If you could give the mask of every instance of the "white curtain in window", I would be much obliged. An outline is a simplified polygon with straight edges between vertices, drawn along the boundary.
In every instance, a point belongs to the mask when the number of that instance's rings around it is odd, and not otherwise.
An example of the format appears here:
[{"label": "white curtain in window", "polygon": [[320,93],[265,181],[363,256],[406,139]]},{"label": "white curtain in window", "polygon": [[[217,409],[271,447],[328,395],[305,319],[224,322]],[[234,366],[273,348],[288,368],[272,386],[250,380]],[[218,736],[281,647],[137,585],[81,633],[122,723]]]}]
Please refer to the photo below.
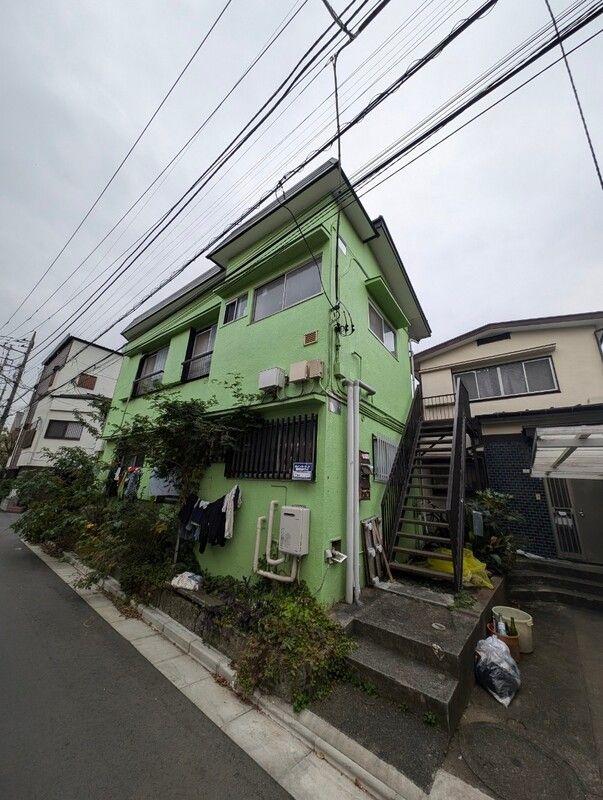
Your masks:
[{"label": "white curtain in window", "polygon": [[529,388],[530,392],[534,392],[551,390],[555,388],[555,383],[552,371],[550,360],[546,358],[524,362]]},{"label": "white curtain in window", "polygon": [[484,398],[500,396],[501,392],[497,368],[495,367],[488,367],[476,370],[477,382],[479,390],[480,398]]},{"label": "white curtain in window", "polygon": [[522,362],[516,362],[518,363],[504,364],[500,366],[500,371],[504,395],[510,395],[527,393],[527,389]]}]

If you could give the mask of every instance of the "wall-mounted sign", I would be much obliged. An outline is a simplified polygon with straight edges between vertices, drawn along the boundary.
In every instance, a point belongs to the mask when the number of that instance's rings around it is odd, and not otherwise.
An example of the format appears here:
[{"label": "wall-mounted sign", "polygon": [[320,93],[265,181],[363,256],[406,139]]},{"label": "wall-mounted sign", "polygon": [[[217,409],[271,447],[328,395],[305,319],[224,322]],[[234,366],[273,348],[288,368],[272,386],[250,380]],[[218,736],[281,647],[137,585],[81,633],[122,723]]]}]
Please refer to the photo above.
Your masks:
[{"label": "wall-mounted sign", "polygon": [[294,462],[292,472],[292,480],[304,480],[311,481],[313,472],[313,462]]}]

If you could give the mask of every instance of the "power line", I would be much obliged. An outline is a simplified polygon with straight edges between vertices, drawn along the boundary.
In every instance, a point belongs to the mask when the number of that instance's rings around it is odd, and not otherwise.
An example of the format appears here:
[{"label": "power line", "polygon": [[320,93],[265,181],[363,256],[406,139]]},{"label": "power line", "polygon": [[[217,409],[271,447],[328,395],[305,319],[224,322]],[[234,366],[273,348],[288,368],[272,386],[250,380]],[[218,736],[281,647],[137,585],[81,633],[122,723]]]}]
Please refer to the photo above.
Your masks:
[{"label": "power line", "polygon": [[[339,31],[312,57],[310,63],[304,64],[306,60],[335,23],[331,23],[328,29],[321,34],[258,111],[222,152],[202,174],[171,207],[153,227],[152,238],[146,236],[147,242],[139,252],[128,257],[107,279],[94,293],[100,292],[96,298],[92,296],[85,301],[60,328],[54,331],[51,336],[69,324],[69,321],[79,314],[85,312],[107,291],[107,287],[118,273],[124,274],[188,206],[207,183],[236,152],[282,102],[307,71],[309,67],[339,35]],[[359,26],[359,30],[364,30],[368,19],[375,19],[377,9],[381,11],[391,0],[381,0]],[[368,0],[363,0],[358,9],[352,13],[349,22],[368,4]],[[272,108],[266,111],[267,106],[284,90],[282,96],[276,100]],[[344,9],[344,14],[350,7],[353,2]],[[43,349],[43,344],[37,350]],[[172,217],[167,219],[172,212]],[[60,337],[59,334],[53,341]],[[88,306],[84,308],[86,301]]]},{"label": "power line", "polygon": [[102,198],[157,115],[205,43],[233,0],[228,0],[195,50],[147,122],[138,136],[82,219],[59,252],[29,292],[4,324],[9,323],[50,271],[82,227]]},{"label": "power line", "polygon": [[[57,291],[73,278],[89,259],[109,237],[152,188],[166,173],[172,169],[180,158],[199,134],[220,109],[240,84],[283,33],[307,3],[309,0],[303,0],[297,10],[292,14],[292,10],[289,11],[268,42],[231,88],[172,158],[97,244],[77,266],[42,304],[43,307],[49,300],[53,298]],[[152,226],[150,227],[108,266],[112,266],[152,230]],[[39,305],[34,312],[22,322],[17,325],[13,330],[18,330],[18,328],[30,321],[39,310]],[[292,15],[288,21],[287,16]],[[17,309],[12,316],[17,313]]]},{"label": "power line", "polygon": [[[397,151],[394,155],[360,178],[358,185],[364,184],[373,178],[401,156],[413,149],[467,108],[520,72],[555,46],[557,42],[556,38],[552,41],[547,41],[535,52],[525,58],[519,66],[507,71],[503,77],[491,83],[483,90],[475,94],[468,103],[463,104],[461,108],[456,110],[430,129],[426,134],[422,134],[401,151]],[[564,29],[561,35],[565,39],[579,30],[602,13],[603,9],[600,3],[593,6],[590,10]],[[113,328],[115,324],[128,316],[153,295],[148,295],[114,322],[97,337],[98,339]],[[189,260],[180,271],[201,254],[197,253],[193,258]],[[220,235],[219,239],[222,239],[229,229]],[[171,275],[167,282],[173,279],[174,275]]]},{"label": "power line", "polygon": [[562,56],[566,69],[581,120],[592,158],[601,189],[603,192],[603,178],[584,113],[579,97],[577,89],[562,40],[560,36],[556,18],[551,7],[549,0],[544,0],[554,26]]}]

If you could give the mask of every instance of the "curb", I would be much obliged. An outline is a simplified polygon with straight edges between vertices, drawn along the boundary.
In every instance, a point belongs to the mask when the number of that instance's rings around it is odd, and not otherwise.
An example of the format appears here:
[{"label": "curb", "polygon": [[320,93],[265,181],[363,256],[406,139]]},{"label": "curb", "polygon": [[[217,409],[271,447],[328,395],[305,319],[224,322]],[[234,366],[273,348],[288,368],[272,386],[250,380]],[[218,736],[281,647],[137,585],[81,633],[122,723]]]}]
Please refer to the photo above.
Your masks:
[{"label": "curb", "polygon": [[[394,767],[309,710],[297,714],[282,700],[255,691],[252,702],[259,711],[289,733],[374,800],[492,800],[486,795],[440,768],[435,775],[431,790],[428,794]],[[219,677],[234,691],[237,673],[230,665],[230,660],[222,653],[204,642],[201,638],[157,608],[143,604],[133,605],[145,623],[212,674]],[[57,571],[55,565],[62,562],[58,559],[48,555],[40,548],[23,541],[25,545],[69,585],[74,576],[67,576]],[[118,581],[108,577],[97,584],[97,588],[122,600],[126,597]],[[64,559],[82,578],[91,572],[73,553],[64,553]],[[85,591],[72,587],[85,598]]]},{"label": "curb", "polygon": [[[300,739],[335,768],[376,800],[426,800],[426,793],[395,768],[309,710],[295,714],[284,701],[256,691],[253,696],[253,703],[269,717]],[[234,690],[237,672],[230,666],[230,660],[218,650],[207,644],[198,636],[157,608],[139,603],[136,607],[143,621],[206,669],[223,680]],[[106,578],[99,585],[103,590],[123,600],[125,596],[118,581],[113,578]],[[91,571],[72,553],[64,553],[65,559],[83,576]]]}]

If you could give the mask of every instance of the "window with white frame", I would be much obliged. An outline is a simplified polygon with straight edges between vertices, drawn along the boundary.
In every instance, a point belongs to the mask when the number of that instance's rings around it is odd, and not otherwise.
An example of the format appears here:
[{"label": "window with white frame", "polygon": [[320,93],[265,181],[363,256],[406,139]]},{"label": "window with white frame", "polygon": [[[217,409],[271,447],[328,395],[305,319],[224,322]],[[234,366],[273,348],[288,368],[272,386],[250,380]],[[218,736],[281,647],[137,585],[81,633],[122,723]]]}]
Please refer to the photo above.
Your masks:
[{"label": "window with white frame", "polygon": [[267,283],[255,290],[253,316],[253,320],[257,321],[277,313],[282,310],[319,295],[322,290],[320,274],[320,260],[317,264],[314,261],[292,270]]},{"label": "window with white frame", "polygon": [[213,353],[217,325],[213,325],[205,329],[197,332],[193,330],[189,346],[189,353],[188,357],[183,364],[183,380],[192,380],[198,378],[205,377],[209,375]]},{"label": "window with white frame", "polygon": [[495,366],[490,366],[455,374],[455,384],[461,381],[467,389],[470,400],[480,400],[503,397],[551,392],[558,389],[551,357],[541,358],[507,363]]},{"label": "window with white frame", "polygon": [[389,440],[373,434],[373,477],[375,481],[382,482],[387,482],[394,463],[397,450],[397,444]]},{"label": "window with white frame", "polygon": [[50,420],[47,427],[44,438],[55,439],[76,440],[80,440],[83,430],[83,424],[79,422],[70,421]]},{"label": "window with white frame", "polygon": [[373,304],[369,303],[369,328],[372,332],[392,354],[396,355],[396,332],[390,324],[386,320]]},{"label": "window with white frame", "polygon": [[247,309],[247,292],[234,300],[227,303],[225,307],[223,323],[226,324],[232,322],[245,316]]},{"label": "window with white frame", "polygon": [[145,394],[159,387],[161,384],[168,352],[168,346],[146,355],[142,358],[139,366],[137,378],[134,382],[133,391],[134,396]]}]

